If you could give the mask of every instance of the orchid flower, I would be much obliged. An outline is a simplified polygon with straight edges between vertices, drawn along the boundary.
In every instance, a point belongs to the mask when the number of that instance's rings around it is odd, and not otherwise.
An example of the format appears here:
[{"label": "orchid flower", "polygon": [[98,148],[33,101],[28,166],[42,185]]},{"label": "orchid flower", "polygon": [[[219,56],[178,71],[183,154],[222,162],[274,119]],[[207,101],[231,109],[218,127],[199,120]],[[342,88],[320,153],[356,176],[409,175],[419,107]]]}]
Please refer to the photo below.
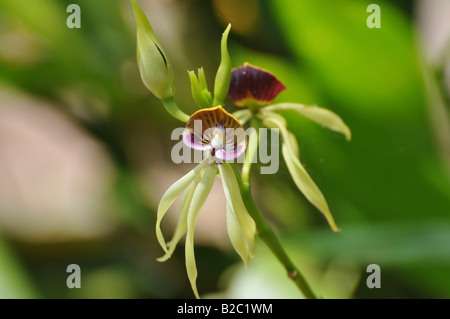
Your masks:
[{"label": "orchid flower", "polygon": [[[298,188],[311,203],[324,215],[333,231],[339,231],[325,198],[320,190],[301,163],[299,155],[299,148],[294,134],[288,131],[286,120],[276,112],[284,110],[292,110],[313,121],[327,128],[342,134],[349,140],[351,139],[351,132],[349,128],[339,116],[330,110],[321,107],[292,103],[270,104],[280,92],[287,89],[272,73],[246,63],[243,66],[233,69],[230,87],[228,94],[237,106],[248,108],[235,112],[233,115],[240,120],[242,126],[254,115],[268,128],[279,129],[283,140],[282,149],[282,154],[292,178]],[[254,153],[258,144],[258,139],[250,136],[248,149]],[[243,175],[250,173],[247,160],[243,170]]]},{"label": "orchid flower", "polygon": [[[197,271],[194,252],[194,228],[199,213],[212,187],[217,171],[220,175],[227,203],[226,211],[227,229],[232,245],[247,267],[248,258],[253,256],[252,252],[256,228],[255,223],[247,211],[241,197],[237,180],[232,168],[226,161],[232,161],[244,153],[247,145],[247,138],[244,130],[237,120],[220,106],[199,110],[192,115],[187,123],[183,136],[183,141],[188,147],[198,150],[202,150],[205,158],[197,166],[171,186],[163,196],[158,207],[157,213],[156,232],[158,241],[166,254],[157,260],[165,261],[171,257],[178,242],[186,233],[185,253],[187,274],[195,296],[199,298],[196,285]],[[161,222],[168,209],[174,202],[181,194],[182,196],[179,220],[172,238],[167,244],[161,230]]]},{"label": "orchid flower", "polygon": [[[296,184],[305,195],[327,218],[333,229],[337,228],[324,197],[301,164],[299,159],[297,142],[293,134],[287,130],[284,118],[275,112],[286,109],[293,109],[305,116],[329,128],[343,133],[350,139],[350,131],[337,115],[325,109],[297,104],[285,103],[268,106],[277,95],[286,88],[281,82],[268,72],[247,64],[232,71],[227,45],[227,41],[231,26],[230,24],[222,34],[221,47],[221,61],[215,77],[214,97],[208,89],[204,70],[200,68],[197,74],[189,70],[192,96],[195,102],[202,109],[189,116],[180,109],[174,99],[175,92],[173,71],[170,62],[145,15],[135,0],[130,0],[137,27],[137,61],[142,80],[147,88],[161,101],[167,111],[174,117],[187,124],[183,132],[183,143],[193,149],[202,151],[203,158],[198,165],[171,186],[162,197],[157,210],[156,237],[165,254],[157,260],[164,262],[172,256],[179,241],[186,235],[185,246],[185,259],[188,278],[195,296],[199,298],[196,282],[197,272],[194,249],[194,231],[197,218],[212,188],[216,175],[220,175],[226,200],[226,224],[231,243],[246,267],[249,259],[253,256],[254,239],[256,232],[271,250],[284,267],[289,277],[297,286],[306,298],[316,298],[303,275],[289,258],[275,234],[258,209],[251,195],[249,177],[251,161],[258,147],[258,137],[255,129],[247,135],[242,126],[251,119],[268,127],[279,128],[284,141],[282,148],[282,152],[290,172]],[[177,198],[181,198],[179,217],[174,233],[170,241],[166,243],[161,228],[161,224],[165,215]],[[222,107],[228,93],[237,105],[248,108],[230,114]],[[230,163],[245,153],[245,159],[241,175]]]},{"label": "orchid flower", "polygon": [[[149,22],[135,0],[131,0],[137,27],[137,60],[142,80],[148,89],[161,100],[169,113],[183,122],[187,122],[183,135],[183,142],[190,148],[203,151],[203,159],[197,166],[171,186],[162,197],[157,210],[156,233],[157,239],[166,254],[157,259],[162,262],[167,260],[172,256],[179,241],[186,233],[185,252],[187,274],[195,297],[200,298],[196,286],[197,271],[194,250],[194,231],[197,217],[211,190],[218,172],[221,178],[226,199],[226,211],[227,229],[232,245],[246,266],[253,250],[256,225],[246,208],[242,199],[236,175],[228,162],[232,161],[245,153],[247,145],[247,135],[238,120],[222,108],[231,80],[231,63],[227,47],[227,40],[231,25],[223,33],[221,43],[221,61],[217,71],[214,86],[214,98],[208,89],[205,74],[201,67],[198,72],[198,78],[193,71],[189,71],[192,95],[197,105],[203,108],[189,117],[179,109],[174,100],[173,72],[169,60],[161,46]],[[178,222],[172,238],[167,244],[161,230],[161,223],[165,214],[178,197],[182,197]]]}]

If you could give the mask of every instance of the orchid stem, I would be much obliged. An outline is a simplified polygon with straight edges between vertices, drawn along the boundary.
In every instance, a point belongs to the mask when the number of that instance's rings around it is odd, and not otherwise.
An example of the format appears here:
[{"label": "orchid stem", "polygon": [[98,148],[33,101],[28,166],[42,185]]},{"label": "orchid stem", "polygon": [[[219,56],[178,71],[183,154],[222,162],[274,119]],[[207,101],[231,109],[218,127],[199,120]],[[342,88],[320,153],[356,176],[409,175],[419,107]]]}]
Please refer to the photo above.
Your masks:
[{"label": "orchid stem", "polygon": [[262,215],[256,205],[251,194],[250,185],[245,185],[239,173],[233,164],[232,166],[237,179],[244,204],[250,215],[255,222],[257,230],[259,236],[271,250],[287,271],[288,277],[295,283],[306,299],[316,299],[315,295],[304,277],[291,260],[283,248],[279,240],[274,232]]},{"label": "orchid stem", "polygon": [[189,115],[188,115],[182,111],[181,110],[176,103],[173,98],[173,97],[161,100],[167,112],[175,118],[181,121],[186,123],[189,119]]}]

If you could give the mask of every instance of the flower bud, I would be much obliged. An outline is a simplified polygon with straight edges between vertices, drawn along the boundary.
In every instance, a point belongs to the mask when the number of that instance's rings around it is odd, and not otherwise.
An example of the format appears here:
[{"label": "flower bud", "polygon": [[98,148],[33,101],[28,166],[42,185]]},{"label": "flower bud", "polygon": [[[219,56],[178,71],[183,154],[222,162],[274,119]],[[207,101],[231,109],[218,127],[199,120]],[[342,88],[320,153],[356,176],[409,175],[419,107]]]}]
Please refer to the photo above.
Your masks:
[{"label": "flower bud", "polygon": [[137,28],[137,61],[141,77],[145,85],[154,95],[160,99],[166,99],[174,96],[174,79],[173,70],[150,24],[142,10],[137,3],[136,0],[131,0],[132,6]]}]

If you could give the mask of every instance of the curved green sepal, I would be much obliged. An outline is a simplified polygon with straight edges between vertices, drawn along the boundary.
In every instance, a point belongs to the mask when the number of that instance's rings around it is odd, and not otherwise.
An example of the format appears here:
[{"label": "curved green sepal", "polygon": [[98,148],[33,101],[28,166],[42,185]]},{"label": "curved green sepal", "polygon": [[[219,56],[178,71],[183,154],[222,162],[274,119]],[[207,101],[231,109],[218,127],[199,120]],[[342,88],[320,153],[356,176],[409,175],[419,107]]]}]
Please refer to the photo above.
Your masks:
[{"label": "curved green sepal", "polygon": [[239,122],[242,126],[244,126],[252,116],[252,112],[248,109],[244,109],[233,112],[232,114]]},{"label": "curved green sepal", "polygon": [[194,250],[194,236],[195,224],[199,213],[213,185],[217,171],[217,167],[215,164],[206,166],[200,182],[194,192],[192,201],[189,208],[187,219],[187,230],[185,248],[185,259],[187,275],[196,298],[200,298],[197,290],[196,281],[198,273],[197,271]]},{"label": "curved green sepal", "polygon": [[[226,162],[219,166],[219,170],[221,177],[224,191],[227,202],[234,214],[238,222],[247,243],[247,256],[251,258],[253,257],[253,252],[254,240],[256,232],[256,225],[253,219],[248,212],[244,204],[240,191],[239,185],[237,181],[232,168],[229,163]],[[247,258],[242,260],[246,263]]]},{"label": "curved green sepal", "polygon": [[223,105],[229,89],[231,80],[231,60],[228,52],[227,43],[229,33],[231,28],[231,24],[230,23],[222,35],[221,44],[221,62],[218,69],[215,79],[214,90],[214,99],[213,106]]},{"label": "curved green sepal", "polygon": [[173,236],[171,240],[167,243],[168,249],[167,253],[163,256],[157,259],[160,263],[168,260],[172,255],[178,243],[186,232],[187,228],[187,217],[190,205],[193,198],[194,191],[199,183],[201,178],[200,174],[198,174],[187,190],[185,192],[182,198],[180,208],[180,213],[175,231]]},{"label": "curved green sepal", "polygon": [[305,117],[331,130],[335,131],[344,135],[347,140],[351,140],[351,130],[339,116],[335,113],[330,110],[323,108],[319,107],[293,103],[281,103],[265,107],[262,111],[266,111],[270,112],[284,110],[293,110],[299,113]]},{"label": "curved green sepal", "polygon": [[249,254],[247,241],[244,235],[237,219],[230,205],[227,202],[226,207],[226,211],[227,231],[231,242],[233,247],[238,254],[241,258],[244,264],[245,268],[247,267]]},{"label": "curved green sepal", "polygon": [[167,211],[181,193],[194,181],[197,175],[201,173],[206,164],[203,162],[198,165],[192,170],[180,179],[173,184],[165,193],[162,197],[158,206],[157,212],[156,229],[156,234],[158,242],[166,253],[168,252],[167,246],[162,233],[161,228],[161,222]]},{"label": "curved green sepal", "polygon": [[333,231],[338,232],[341,230],[337,226],[324,196],[317,185],[314,182],[302,165],[297,155],[298,153],[298,144],[291,133],[286,128],[284,119],[278,114],[268,112],[262,124],[268,127],[279,129],[283,138],[282,153],[284,159],[291,176],[298,189],[302,192],[307,199],[312,204],[324,215]]}]

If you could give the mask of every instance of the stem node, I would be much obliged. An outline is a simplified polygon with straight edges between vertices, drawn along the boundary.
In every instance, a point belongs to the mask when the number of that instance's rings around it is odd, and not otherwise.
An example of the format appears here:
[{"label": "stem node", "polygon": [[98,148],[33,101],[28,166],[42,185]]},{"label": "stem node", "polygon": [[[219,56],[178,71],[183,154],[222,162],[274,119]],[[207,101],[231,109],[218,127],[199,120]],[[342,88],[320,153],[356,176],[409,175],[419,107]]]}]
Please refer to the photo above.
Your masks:
[{"label": "stem node", "polygon": [[295,280],[297,278],[298,274],[299,273],[295,270],[291,271],[288,272],[288,277],[293,280]]}]

